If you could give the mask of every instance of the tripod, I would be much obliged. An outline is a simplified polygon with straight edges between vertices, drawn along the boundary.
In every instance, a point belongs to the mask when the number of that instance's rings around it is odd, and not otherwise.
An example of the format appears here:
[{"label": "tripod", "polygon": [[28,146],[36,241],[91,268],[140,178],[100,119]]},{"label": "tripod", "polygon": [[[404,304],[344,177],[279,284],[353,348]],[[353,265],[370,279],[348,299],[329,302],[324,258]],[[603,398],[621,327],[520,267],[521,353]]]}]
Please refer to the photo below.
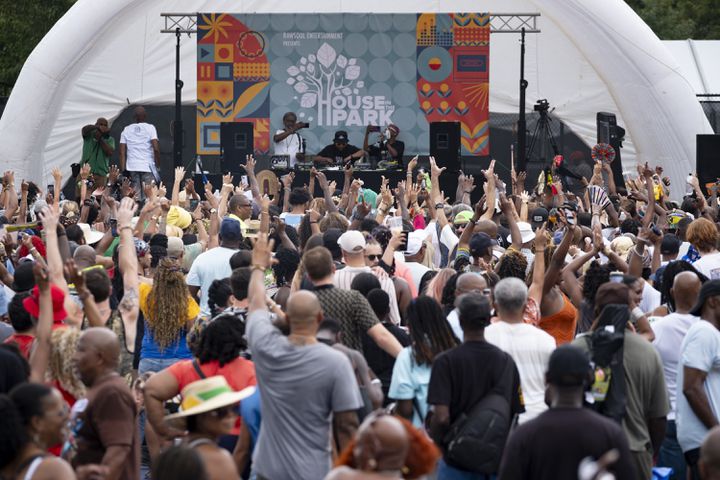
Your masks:
[{"label": "tripod", "polygon": [[536,146],[540,141],[540,150],[539,159],[543,164],[547,164],[547,160],[545,149],[545,142],[549,143],[553,151],[553,155],[559,155],[560,151],[549,124],[553,119],[549,116],[547,103],[540,100],[534,109],[539,112],[540,117],[536,125],[530,141],[526,158],[532,162],[532,155]]}]

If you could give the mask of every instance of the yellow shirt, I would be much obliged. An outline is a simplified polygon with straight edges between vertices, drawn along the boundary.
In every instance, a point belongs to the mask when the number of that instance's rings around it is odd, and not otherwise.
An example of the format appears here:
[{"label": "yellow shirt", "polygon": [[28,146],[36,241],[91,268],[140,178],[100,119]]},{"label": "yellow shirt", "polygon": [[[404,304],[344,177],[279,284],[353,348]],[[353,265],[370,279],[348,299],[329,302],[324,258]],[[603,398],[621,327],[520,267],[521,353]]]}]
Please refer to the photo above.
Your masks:
[{"label": "yellow shirt", "polygon": [[[149,294],[152,288],[152,284],[143,283],[139,283],[139,294],[140,308],[142,311],[145,318],[148,318],[148,305],[147,303]],[[187,320],[194,320],[200,314],[200,307],[194,299],[188,295],[187,316]]]},{"label": "yellow shirt", "polygon": [[229,214],[228,213],[227,218],[231,218],[238,221],[240,223],[241,231],[241,232],[244,238],[246,236],[247,228],[246,224],[245,223],[241,218],[233,214]]}]

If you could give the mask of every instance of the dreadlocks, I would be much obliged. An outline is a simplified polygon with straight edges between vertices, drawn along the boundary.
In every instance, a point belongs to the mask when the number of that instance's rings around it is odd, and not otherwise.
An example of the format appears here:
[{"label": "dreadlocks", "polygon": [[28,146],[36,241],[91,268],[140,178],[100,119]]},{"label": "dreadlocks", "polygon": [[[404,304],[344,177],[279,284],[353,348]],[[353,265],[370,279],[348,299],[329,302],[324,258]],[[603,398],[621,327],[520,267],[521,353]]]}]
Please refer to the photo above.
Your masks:
[{"label": "dreadlocks", "polygon": [[411,339],[412,351],[415,361],[419,364],[431,365],[437,355],[448,349],[455,347],[458,343],[450,327],[442,310],[437,302],[428,296],[420,296],[409,304],[407,311],[407,316]]},{"label": "dreadlocks", "polygon": [[147,299],[148,313],[146,320],[151,328],[153,336],[161,351],[173,343],[178,337],[187,320],[187,312],[189,292],[181,269],[173,259],[167,257],[160,260],[159,264],[154,276],[153,285]]}]

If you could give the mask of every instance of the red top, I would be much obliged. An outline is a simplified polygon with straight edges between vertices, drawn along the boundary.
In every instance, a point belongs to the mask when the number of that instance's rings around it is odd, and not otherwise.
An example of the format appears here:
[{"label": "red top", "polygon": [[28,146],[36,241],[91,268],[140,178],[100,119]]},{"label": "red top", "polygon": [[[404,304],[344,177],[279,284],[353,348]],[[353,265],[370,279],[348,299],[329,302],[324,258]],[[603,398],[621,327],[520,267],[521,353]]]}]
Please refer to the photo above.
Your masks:
[{"label": "red top", "polygon": [[[249,386],[256,386],[255,368],[252,361],[239,357],[220,368],[218,360],[199,365],[206,377],[210,377],[220,375],[224,377],[232,389],[236,391],[240,391]],[[176,379],[180,392],[187,385],[200,379],[192,364],[192,360],[182,360],[168,367],[168,372]],[[240,417],[238,417],[238,422],[230,434],[238,436],[240,427]]]},{"label": "red top", "polygon": [[24,357],[29,360],[30,353],[35,337],[32,335],[19,334],[15,333],[9,337],[3,342],[7,344],[15,343]]}]

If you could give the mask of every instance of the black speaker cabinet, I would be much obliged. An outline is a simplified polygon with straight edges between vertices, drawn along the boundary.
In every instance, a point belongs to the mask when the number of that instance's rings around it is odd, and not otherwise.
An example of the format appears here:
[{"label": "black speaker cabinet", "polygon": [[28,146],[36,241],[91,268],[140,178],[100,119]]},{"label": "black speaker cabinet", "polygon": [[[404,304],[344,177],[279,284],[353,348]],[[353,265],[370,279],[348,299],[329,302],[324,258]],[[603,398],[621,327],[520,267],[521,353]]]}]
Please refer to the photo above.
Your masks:
[{"label": "black speaker cabinet", "polygon": [[603,112],[598,112],[596,117],[597,127],[597,142],[609,144],[614,148],[616,155],[614,160],[611,165],[611,168],[616,186],[625,188],[625,182],[622,172],[621,149],[625,134],[625,129],[617,124],[616,115],[611,113]]},{"label": "black speaker cabinet", "polygon": [[720,135],[716,134],[698,134],[696,137],[696,170],[700,184],[702,189],[707,193],[706,184],[716,182],[720,176]]},{"label": "black speaker cabinet", "polygon": [[249,122],[222,122],[220,130],[221,136],[221,168],[222,172],[228,172],[239,173],[245,170],[240,166],[245,164],[246,156],[254,153],[253,123]]},{"label": "black speaker cabinet", "polygon": [[446,167],[448,171],[457,172],[460,168],[460,155],[461,151],[460,132],[460,122],[430,122],[430,155],[434,156],[439,167]]}]

